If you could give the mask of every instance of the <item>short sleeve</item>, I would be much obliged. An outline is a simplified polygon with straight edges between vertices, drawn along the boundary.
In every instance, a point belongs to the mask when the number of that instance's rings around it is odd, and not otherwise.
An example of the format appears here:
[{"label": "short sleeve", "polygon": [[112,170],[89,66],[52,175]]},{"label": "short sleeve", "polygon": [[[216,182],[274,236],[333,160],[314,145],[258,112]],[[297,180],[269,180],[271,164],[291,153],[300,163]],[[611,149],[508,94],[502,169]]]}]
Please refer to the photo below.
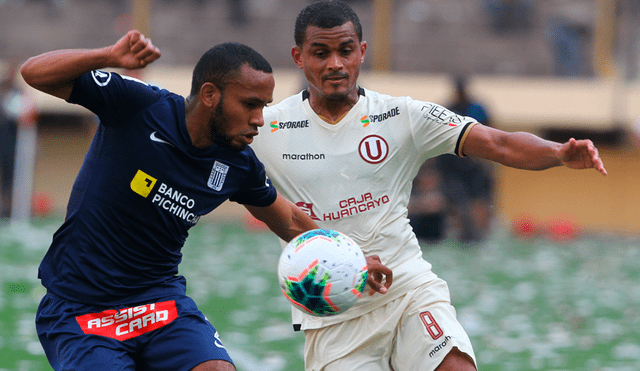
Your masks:
[{"label": "short sleeve", "polygon": [[461,152],[462,145],[471,127],[478,121],[471,117],[459,115],[436,103],[418,101],[407,98],[407,106],[410,116],[410,125],[415,144],[421,153],[426,153],[428,157],[434,157],[443,154],[455,154],[459,156],[463,156]]},{"label": "short sleeve", "polygon": [[74,83],[74,87],[68,102],[80,105],[88,109],[99,117],[102,124],[109,126],[115,126],[122,125],[139,112],[156,102],[168,92],[134,78],[123,76],[113,72],[107,72],[96,70],[87,73],[77,78]]},{"label": "short sleeve", "polygon": [[255,206],[263,207],[271,205],[277,199],[277,190],[268,177],[264,166],[257,158],[251,147],[246,147],[250,154],[249,158],[251,162],[248,175],[242,190],[230,198],[230,201],[236,202],[240,204],[245,204]]}]

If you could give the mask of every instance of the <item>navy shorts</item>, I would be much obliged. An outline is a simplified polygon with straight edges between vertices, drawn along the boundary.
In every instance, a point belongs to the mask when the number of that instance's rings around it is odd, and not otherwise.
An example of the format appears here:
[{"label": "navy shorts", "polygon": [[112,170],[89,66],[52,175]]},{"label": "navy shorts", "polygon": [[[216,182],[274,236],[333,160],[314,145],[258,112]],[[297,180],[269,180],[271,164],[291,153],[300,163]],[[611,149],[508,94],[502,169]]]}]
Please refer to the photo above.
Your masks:
[{"label": "navy shorts", "polygon": [[222,343],[216,330],[199,310],[192,299],[183,295],[170,297],[150,303],[138,303],[120,308],[108,308],[92,306],[68,301],[49,293],[41,300],[36,317],[36,327],[39,338],[51,366],[57,371],[67,370],[124,371],[156,370],[160,371],[189,370],[201,363],[210,360],[224,360],[232,363],[231,359]]}]

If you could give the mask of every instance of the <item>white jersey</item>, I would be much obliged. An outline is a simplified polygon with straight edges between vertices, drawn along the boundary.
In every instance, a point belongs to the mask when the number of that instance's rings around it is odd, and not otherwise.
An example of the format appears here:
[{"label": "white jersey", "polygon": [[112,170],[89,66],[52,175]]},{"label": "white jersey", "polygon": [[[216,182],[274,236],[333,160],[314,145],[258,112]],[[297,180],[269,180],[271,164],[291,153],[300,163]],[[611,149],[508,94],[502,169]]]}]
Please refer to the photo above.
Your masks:
[{"label": "white jersey", "polygon": [[476,122],[473,118],[460,116],[437,104],[413,100],[408,97],[393,97],[360,88],[358,101],[338,123],[332,125],[324,121],[310,107],[308,93],[304,91],[264,110],[265,124],[251,146],[265,166],[269,177],[281,194],[307,212],[321,228],[335,229],[349,235],[363,250],[366,255],[378,255],[382,263],[393,270],[393,283],[387,294],[369,296],[366,291],[354,306],[343,314],[321,318],[309,316],[294,309],[294,325],[302,323],[302,329],[322,327],[362,315],[406,293],[411,289],[436,277],[429,263],[423,259],[419,243],[409,224],[407,208],[413,180],[423,162],[428,158],[447,153],[461,155],[460,150],[471,126]]}]

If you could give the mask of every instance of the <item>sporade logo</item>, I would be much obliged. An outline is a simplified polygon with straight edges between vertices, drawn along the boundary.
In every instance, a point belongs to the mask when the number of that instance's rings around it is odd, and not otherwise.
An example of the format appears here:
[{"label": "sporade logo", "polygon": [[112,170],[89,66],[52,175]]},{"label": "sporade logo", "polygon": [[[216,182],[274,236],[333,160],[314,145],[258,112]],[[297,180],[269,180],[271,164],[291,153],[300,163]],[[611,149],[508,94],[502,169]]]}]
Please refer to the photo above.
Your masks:
[{"label": "sporade logo", "polygon": [[363,127],[367,127],[370,123],[374,123],[383,121],[396,116],[400,114],[399,107],[395,107],[383,113],[365,116],[359,119],[363,125]]},{"label": "sporade logo", "polygon": [[274,121],[270,122],[271,132],[275,132],[282,129],[291,129],[308,128],[309,126],[309,120],[304,120],[300,121],[290,121],[282,122]]}]

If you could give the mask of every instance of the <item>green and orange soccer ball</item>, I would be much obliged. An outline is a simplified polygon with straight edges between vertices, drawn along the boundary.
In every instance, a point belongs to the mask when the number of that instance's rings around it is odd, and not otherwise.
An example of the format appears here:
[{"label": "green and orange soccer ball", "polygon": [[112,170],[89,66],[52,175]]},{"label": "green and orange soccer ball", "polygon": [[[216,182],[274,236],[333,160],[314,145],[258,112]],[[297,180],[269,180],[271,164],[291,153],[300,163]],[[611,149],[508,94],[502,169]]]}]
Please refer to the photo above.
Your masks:
[{"label": "green and orange soccer ball", "polygon": [[347,236],[338,231],[327,229],[315,229],[304,233],[291,240],[282,253],[279,260],[277,272],[280,286],[285,296],[290,300],[294,307],[310,315],[323,317],[341,313],[352,307],[361,295],[365,287],[367,275],[367,266],[365,257],[360,247]]}]

